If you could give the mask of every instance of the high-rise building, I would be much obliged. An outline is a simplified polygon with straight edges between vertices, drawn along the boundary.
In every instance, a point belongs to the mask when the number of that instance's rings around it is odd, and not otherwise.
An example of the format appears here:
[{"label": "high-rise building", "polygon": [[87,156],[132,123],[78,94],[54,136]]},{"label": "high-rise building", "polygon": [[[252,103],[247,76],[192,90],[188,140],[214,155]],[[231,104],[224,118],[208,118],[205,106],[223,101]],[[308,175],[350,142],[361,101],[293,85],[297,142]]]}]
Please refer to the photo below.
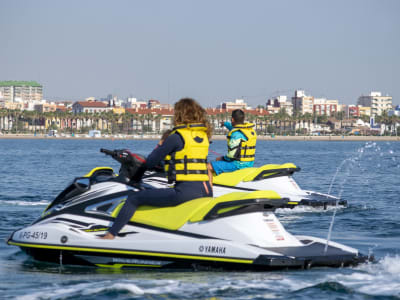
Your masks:
[{"label": "high-rise building", "polygon": [[371,107],[371,116],[375,117],[376,116],[382,115],[383,111],[388,111],[392,109],[392,97],[388,95],[386,96],[382,96],[381,92],[371,92],[370,95],[365,96],[363,95],[358,98],[358,100],[357,104],[360,105],[367,107]]},{"label": "high-rise building", "polygon": [[297,90],[295,91],[295,95],[296,96],[292,97],[293,111],[301,114],[305,114],[308,113],[313,114],[313,111],[314,97],[305,95],[305,94],[304,90]]},{"label": "high-rise building", "polygon": [[34,81],[0,81],[0,100],[7,102],[19,102],[30,101],[35,100],[33,101],[38,101],[42,100],[43,94],[43,87],[38,83]]}]

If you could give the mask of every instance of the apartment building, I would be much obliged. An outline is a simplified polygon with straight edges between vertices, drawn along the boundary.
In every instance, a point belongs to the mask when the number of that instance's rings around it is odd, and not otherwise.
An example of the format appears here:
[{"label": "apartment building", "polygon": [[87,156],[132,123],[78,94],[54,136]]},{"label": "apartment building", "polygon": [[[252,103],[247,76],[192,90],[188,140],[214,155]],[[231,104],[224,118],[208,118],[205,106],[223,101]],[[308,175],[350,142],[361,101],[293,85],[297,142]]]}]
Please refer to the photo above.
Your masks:
[{"label": "apartment building", "polygon": [[266,108],[268,112],[272,114],[277,113],[282,109],[284,109],[287,114],[291,116],[293,115],[293,105],[291,102],[287,101],[287,96],[283,95],[281,95],[270,99],[269,98],[266,104]]},{"label": "apartment building", "polygon": [[366,107],[370,107],[371,109],[371,116],[375,117],[376,116],[382,115],[383,111],[388,111],[392,109],[392,97],[388,95],[386,96],[382,96],[381,92],[371,92],[369,95],[365,96],[363,95],[358,98],[358,100],[357,104]]},{"label": "apartment building", "polygon": [[7,102],[19,102],[30,101],[35,100],[33,101],[38,101],[42,100],[43,94],[43,87],[38,83],[34,81],[0,81],[0,100]]},{"label": "apartment building", "polygon": [[137,98],[130,97],[121,105],[125,108],[139,109],[143,109],[147,108],[147,102],[143,101],[138,101]]},{"label": "apartment building", "polygon": [[302,114],[304,114],[308,113],[313,114],[313,110],[314,98],[313,96],[308,96],[306,95],[304,90],[296,90],[295,93],[294,97],[292,97],[293,111]]},{"label": "apartment building", "polygon": [[322,115],[331,116],[333,115],[339,111],[339,101],[337,100],[330,100],[323,98],[315,98],[313,104],[313,113],[317,115]]},{"label": "apartment building", "polygon": [[245,110],[248,106],[244,99],[236,99],[235,102],[224,102],[221,104],[221,108],[227,110],[231,110],[240,109]]}]

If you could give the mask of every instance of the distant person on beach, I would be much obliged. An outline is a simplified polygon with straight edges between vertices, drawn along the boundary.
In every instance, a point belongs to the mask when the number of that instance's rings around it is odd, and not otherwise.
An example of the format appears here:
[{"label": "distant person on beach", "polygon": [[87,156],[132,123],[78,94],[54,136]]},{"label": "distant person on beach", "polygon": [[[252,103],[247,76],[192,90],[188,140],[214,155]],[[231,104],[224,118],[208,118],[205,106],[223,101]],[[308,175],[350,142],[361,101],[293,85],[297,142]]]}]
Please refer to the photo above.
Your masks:
[{"label": "distant person on beach", "polygon": [[256,144],[257,136],[252,123],[244,123],[245,115],[243,111],[239,109],[232,111],[231,122],[224,122],[224,126],[229,130],[227,137],[227,142],[228,150],[226,155],[218,158],[210,163],[208,165],[209,170],[218,175],[224,172],[232,172],[244,168],[253,167],[255,156]]},{"label": "distant person on beach", "polygon": [[175,183],[173,188],[154,189],[150,189],[139,191],[128,191],[128,197],[115,220],[112,226],[105,235],[101,236],[102,239],[114,239],[120,231],[132,218],[138,206],[145,205],[159,207],[163,207],[176,206],[193,199],[204,197],[212,197],[213,195],[207,163],[207,159],[209,147],[209,139],[212,133],[211,127],[208,121],[206,111],[195,100],[188,98],[184,98],[175,103],[173,121],[174,127],[170,133],[165,133],[155,149],[150,153],[145,162],[136,173],[131,180],[134,182],[139,182],[145,170],[155,168],[163,159],[165,163],[164,167],[169,183]]}]

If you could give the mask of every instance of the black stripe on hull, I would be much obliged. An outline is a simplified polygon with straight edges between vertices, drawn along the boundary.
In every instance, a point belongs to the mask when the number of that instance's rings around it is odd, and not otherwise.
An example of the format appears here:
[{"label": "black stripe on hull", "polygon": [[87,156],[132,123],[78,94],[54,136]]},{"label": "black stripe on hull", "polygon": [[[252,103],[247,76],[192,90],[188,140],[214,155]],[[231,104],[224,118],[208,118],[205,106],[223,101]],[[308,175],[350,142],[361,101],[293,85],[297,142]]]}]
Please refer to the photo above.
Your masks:
[{"label": "black stripe on hull", "polygon": [[[21,247],[21,249],[36,260],[46,262],[67,265],[73,265],[103,267],[107,267],[115,268],[115,265],[121,264],[119,268],[149,269],[156,270],[173,270],[175,269],[193,271],[200,270],[207,270],[211,271],[220,270],[249,271],[269,271],[287,269],[307,269],[313,267],[339,267],[354,266],[367,261],[367,257],[361,256],[357,257],[353,256],[341,256],[333,257],[327,256],[323,258],[312,257],[295,259],[287,257],[278,257],[260,256],[251,264],[214,261],[206,261],[193,259],[165,258],[156,256],[128,255],[120,254],[92,253],[90,252],[31,248]],[[149,264],[140,264],[128,263],[135,260],[146,261],[157,261],[161,263],[157,266]],[[115,263],[103,264],[107,258],[111,261],[115,260]],[[90,256],[90,261],[84,257]]]}]

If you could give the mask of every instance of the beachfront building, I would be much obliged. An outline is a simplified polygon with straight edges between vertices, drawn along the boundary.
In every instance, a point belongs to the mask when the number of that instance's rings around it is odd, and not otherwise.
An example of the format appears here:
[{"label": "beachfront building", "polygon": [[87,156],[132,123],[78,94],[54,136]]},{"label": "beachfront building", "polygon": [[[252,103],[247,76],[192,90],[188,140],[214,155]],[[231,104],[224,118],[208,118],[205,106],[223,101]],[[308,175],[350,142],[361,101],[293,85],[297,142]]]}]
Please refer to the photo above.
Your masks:
[{"label": "beachfront building", "polygon": [[[226,133],[226,130],[222,124],[222,123],[226,121],[230,122],[233,109],[228,110],[220,107],[218,108],[207,108],[206,111],[209,120],[214,129],[214,133],[221,134]],[[268,120],[269,112],[261,107],[256,109],[244,109],[246,121],[250,122],[255,124],[255,129],[258,131],[266,131],[266,129],[269,124],[270,120]]]},{"label": "beachfront building", "polygon": [[221,104],[221,108],[227,110],[231,110],[240,109],[244,110],[249,107],[248,106],[244,99],[236,99],[235,102],[224,102]]},{"label": "beachfront building", "polygon": [[132,116],[130,123],[131,127],[135,133],[152,132],[161,133],[168,129],[172,129],[173,125],[173,119],[174,111],[172,108],[168,109],[155,108],[153,109],[146,108],[142,109],[137,108],[133,109],[128,108],[125,112]]},{"label": "beachfront building", "polygon": [[20,102],[36,100],[38,101],[42,100],[43,94],[43,88],[40,84],[35,81],[0,81],[0,100],[7,102]]},{"label": "beachfront building", "polygon": [[371,107],[359,106],[358,105],[359,109],[359,116],[366,116],[370,117],[371,115]]},{"label": "beachfront building", "polygon": [[147,102],[143,101],[138,101],[137,98],[129,97],[122,104],[124,108],[140,109],[144,109],[147,108]]},{"label": "beachfront building", "polygon": [[279,113],[279,112],[283,110],[285,111],[287,115],[292,116],[293,114],[293,105],[292,103],[288,101],[287,96],[283,95],[281,95],[267,100],[266,107],[267,111],[271,114]]},{"label": "beachfront building", "polygon": [[148,108],[152,109],[153,108],[161,108],[161,104],[159,100],[154,99],[150,99],[148,102]]},{"label": "beachfront building", "polygon": [[307,114],[305,113],[313,114],[313,110],[314,98],[313,96],[308,96],[306,95],[304,90],[296,90],[295,93],[294,97],[292,97],[293,111],[298,113],[302,115]]},{"label": "beachfront building", "polygon": [[65,112],[67,111],[67,107],[63,104],[65,103],[57,103],[53,102],[49,103],[45,102],[47,103],[36,104],[34,107],[34,110],[40,113],[52,112],[59,111]]},{"label": "beachfront building", "polygon": [[331,116],[335,114],[339,111],[339,101],[337,100],[329,100],[325,98],[315,98],[313,102],[313,113],[320,116],[322,115]]},{"label": "beachfront building", "polygon": [[388,111],[392,109],[392,97],[388,95],[384,96],[382,96],[381,92],[371,92],[369,95],[365,96],[363,95],[358,98],[358,100],[357,104],[366,107],[371,107],[371,116],[375,117],[376,116],[381,116],[384,111]]},{"label": "beachfront building", "polygon": [[108,111],[111,109],[108,105],[103,102],[90,100],[91,101],[80,101],[76,102],[72,105],[72,109],[74,114],[85,113],[99,113]]},{"label": "beachfront building", "polygon": [[400,117],[400,105],[397,105],[395,108],[389,111],[388,110],[388,114],[389,118],[391,116],[395,116]]}]

